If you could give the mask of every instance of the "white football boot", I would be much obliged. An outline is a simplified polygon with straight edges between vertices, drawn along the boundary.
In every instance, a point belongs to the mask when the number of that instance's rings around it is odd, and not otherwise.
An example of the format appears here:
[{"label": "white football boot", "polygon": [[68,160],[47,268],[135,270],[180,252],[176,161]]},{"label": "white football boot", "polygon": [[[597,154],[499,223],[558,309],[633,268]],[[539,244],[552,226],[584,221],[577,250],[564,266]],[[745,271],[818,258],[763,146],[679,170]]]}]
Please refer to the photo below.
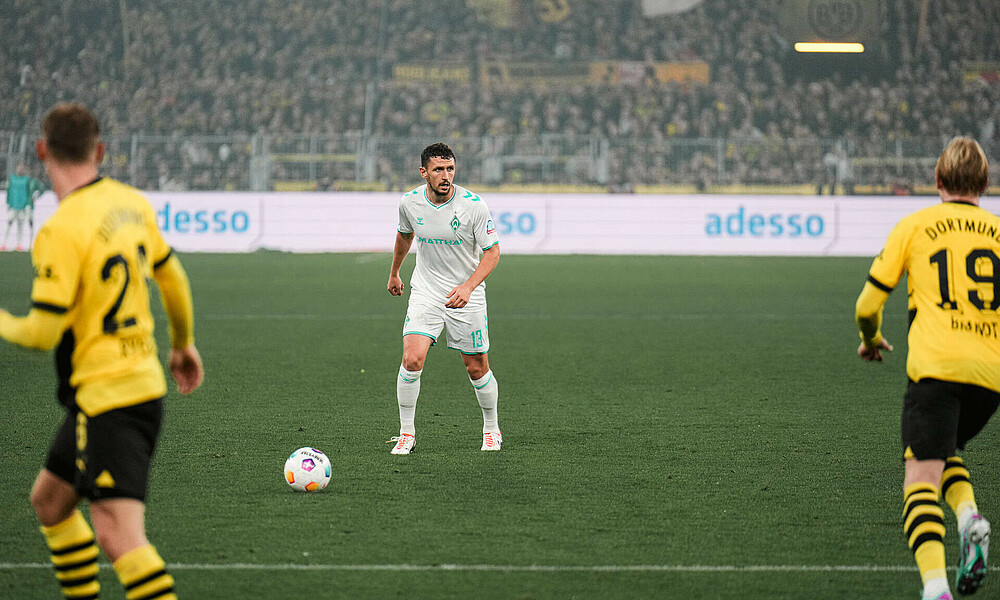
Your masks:
[{"label": "white football boot", "polygon": [[391,454],[398,455],[406,455],[412,452],[415,446],[415,436],[410,434],[401,434],[398,436],[393,437],[386,443],[395,443],[391,451]]},{"label": "white football boot", "polygon": [[991,529],[989,522],[983,517],[977,514],[972,517],[960,533],[959,547],[960,551],[959,562],[957,569],[956,588],[961,595],[972,595],[982,585],[988,570],[987,564],[988,552]]},{"label": "white football boot", "polygon": [[487,432],[483,434],[483,443],[480,451],[498,451],[501,449],[502,441],[502,434],[498,431],[496,432]]}]

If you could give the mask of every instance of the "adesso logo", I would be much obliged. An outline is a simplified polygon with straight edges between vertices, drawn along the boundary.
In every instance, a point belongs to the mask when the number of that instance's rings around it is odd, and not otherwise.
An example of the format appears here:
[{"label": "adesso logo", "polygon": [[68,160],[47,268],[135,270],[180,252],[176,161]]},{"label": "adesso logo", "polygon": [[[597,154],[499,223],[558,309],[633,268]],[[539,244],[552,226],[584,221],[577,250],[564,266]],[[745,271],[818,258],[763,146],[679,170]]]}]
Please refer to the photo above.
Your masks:
[{"label": "adesso logo", "polygon": [[707,213],[706,218],[705,232],[710,237],[790,238],[820,238],[826,230],[826,224],[823,216],[818,214],[787,213],[779,212],[766,214],[749,211],[741,205],[735,212],[723,214]]},{"label": "adesso logo", "polygon": [[223,234],[232,233],[239,234],[246,233],[251,227],[251,218],[249,213],[245,210],[207,209],[186,210],[173,207],[168,201],[156,214],[159,228],[163,233],[194,234]]},{"label": "adesso logo", "polygon": [[535,234],[537,227],[537,221],[535,215],[530,212],[523,212],[519,213],[511,212],[505,212],[498,214],[496,222],[499,235],[508,235],[513,234],[528,235]]}]

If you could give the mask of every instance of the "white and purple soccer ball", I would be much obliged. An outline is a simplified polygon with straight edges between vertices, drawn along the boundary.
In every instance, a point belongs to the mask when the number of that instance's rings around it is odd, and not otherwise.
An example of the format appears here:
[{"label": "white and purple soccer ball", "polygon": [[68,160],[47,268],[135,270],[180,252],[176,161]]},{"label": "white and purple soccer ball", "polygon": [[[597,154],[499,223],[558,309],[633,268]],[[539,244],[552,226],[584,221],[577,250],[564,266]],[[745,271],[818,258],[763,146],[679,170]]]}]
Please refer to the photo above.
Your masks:
[{"label": "white and purple soccer ball", "polygon": [[327,456],[320,450],[309,447],[303,447],[294,451],[285,462],[284,469],[286,481],[294,490],[304,492],[315,492],[324,489],[330,481],[332,473],[331,464]]}]

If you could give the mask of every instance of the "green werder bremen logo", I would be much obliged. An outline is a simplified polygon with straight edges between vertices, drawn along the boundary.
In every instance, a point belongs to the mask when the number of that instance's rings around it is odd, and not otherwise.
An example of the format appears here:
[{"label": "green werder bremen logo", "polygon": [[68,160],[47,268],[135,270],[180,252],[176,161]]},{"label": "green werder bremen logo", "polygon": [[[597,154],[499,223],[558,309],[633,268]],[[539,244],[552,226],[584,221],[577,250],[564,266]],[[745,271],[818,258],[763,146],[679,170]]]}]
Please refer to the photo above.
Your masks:
[{"label": "green werder bremen logo", "polygon": [[456,214],[453,218],[450,224],[453,230],[456,231],[460,228],[460,223],[458,219]]}]

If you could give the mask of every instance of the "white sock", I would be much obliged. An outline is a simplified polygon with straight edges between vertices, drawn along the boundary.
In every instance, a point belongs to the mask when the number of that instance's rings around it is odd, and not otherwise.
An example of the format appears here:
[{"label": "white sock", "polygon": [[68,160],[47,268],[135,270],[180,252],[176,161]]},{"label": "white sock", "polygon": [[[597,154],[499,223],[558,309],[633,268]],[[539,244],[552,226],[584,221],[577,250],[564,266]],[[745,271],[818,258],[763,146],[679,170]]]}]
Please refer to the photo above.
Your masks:
[{"label": "white sock", "polygon": [[423,370],[408,371],[401,364],[397,380],[397,400],[399,408],[400,422],[400,434],[415,435],[414,425],[416,404],[420,389],[420,377]]},{"label": "white sock", "polygon": [[499,395],[497,382],[491,370],[481,378],[476,380],[470,380],[475,389],[476,396],[482,410],[484,422],[483,432],[499,432],[497,403]]},{"label": "white sock", "polygon": [[924,598],[936,598],[946,591],[950,593],[950,587],[946,578],[935,578],[927,581],[924,586],[923,595]]}]

